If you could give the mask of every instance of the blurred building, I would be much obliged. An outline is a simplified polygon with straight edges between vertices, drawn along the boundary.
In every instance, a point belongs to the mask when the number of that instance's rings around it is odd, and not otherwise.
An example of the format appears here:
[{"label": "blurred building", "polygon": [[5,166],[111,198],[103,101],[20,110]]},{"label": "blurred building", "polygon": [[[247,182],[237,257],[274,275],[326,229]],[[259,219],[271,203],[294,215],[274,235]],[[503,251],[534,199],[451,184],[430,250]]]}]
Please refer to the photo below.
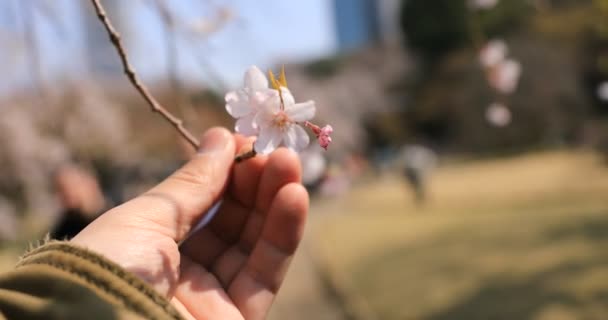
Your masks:
[{"label": "blurred building", "polygon": [[334,13],[338,47],[340,51],[348,51],[360,48],[373,43],[384,42],[392,42],[399,37],[399,10],[402,0],[334,0]]}]

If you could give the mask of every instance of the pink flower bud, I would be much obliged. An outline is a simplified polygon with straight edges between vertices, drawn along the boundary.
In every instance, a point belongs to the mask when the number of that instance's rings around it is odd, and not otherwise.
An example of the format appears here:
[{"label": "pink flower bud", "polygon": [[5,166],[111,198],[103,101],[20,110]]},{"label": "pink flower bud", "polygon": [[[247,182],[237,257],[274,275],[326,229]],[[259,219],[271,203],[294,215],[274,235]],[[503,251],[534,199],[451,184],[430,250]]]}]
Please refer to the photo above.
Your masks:
[{"label": "pink flower bud", "polygon": [[332,139],[330,135],[333,131],[333,128],[329,125],[324,126],[326,127],[321,128],[318,134],[317,135],[318,141],[320,146],[326,150],[331,142],[332,142]]}]

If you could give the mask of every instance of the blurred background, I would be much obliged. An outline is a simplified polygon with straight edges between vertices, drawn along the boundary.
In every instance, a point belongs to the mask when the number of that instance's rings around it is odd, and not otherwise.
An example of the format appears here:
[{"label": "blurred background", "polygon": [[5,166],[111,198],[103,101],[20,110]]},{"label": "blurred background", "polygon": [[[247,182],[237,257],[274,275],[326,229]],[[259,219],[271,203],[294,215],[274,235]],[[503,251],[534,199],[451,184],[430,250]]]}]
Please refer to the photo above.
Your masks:
[{"label": "blurred background", "polygon": [[[305,183],[312,195],[311,215],[305,240],[269,318],[279,319],[607,319],[608,310],[608,0],[308,0],[304,1],[186,0],[101,1],[121,34],[134,66],[152,92],[171,112],[186,120],[184,125],[197,135],[213,125],[235,126],[224,106],[224,94],[242,85],[242,74],[250,65],[276,69],[285,64],[289,86],[299,100],[314,99],[317,105],[316,123],[333,125],[333,143],[327,151],[313,146],[301,154]],[[57,238],[70,237],[102,212],[137,195],[173,172],[192,154],[190,148],[159,115],[153,114],[125,77],[116,54],[87,0],[7,0],[0,2],[0,160],[0,271],[9,270],[28,244],[49,234]]]}]

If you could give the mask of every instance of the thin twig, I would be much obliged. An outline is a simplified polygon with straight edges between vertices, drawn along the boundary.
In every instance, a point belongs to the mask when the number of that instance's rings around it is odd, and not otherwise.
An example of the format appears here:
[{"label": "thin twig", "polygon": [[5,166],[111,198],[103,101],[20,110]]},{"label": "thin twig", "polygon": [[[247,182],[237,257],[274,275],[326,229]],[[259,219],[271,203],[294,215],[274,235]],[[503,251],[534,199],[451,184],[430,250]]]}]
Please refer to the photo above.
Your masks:
[{"label": "thin twig", "polygon": [[252,158],[256,156],[257,155],[256,151],[255,151],[252,146],[252,149],[243,153],[240,154],[235,157],[235,162],[238,163]]},{"label": "thin twig", "polygon": [[172,114],[159,103],[149,92],[146,86],[141,82],[134,69],[129,62],[127,54],[122,44],[120,36],[113,26],[108,18],[104,9],[99,0],[91,0],[99,19],[104,26],[109,36],[111,42],[116,49],[121,60],[125,73],[130,81],[133,85],[146,101],[149,105],[153,112],[158,113],[173,125],[178,131],[195,149],[199,149],[199,142],[183,125],[183,121]]}]

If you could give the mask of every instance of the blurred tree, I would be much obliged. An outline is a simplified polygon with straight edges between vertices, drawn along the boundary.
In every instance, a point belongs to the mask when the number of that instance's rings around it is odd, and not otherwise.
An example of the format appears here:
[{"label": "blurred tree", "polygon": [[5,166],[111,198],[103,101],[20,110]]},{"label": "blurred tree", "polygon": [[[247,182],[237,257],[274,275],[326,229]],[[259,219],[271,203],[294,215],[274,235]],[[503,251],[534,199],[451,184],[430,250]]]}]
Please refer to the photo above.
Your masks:
[{"label": "blurred tree", "polygon": [[594,102],[596,115],[608,115],[608,94],[607,96],[608,86],[608,0],[593,0],[593,15],[588,17],[592,22],[585,35],[583,46],[583,64],[582,68],[583,80],[589,95]]},{"label": "blurred tree", "polygon": [[423,61],[433,64],[455,50],[473,44],[480,45],[483,40],[479,37],[502,35],[508,32],[514,31],[526,21],[533,8],[528,0],[517,0],[501,1],[491,10],[470,11],[466,0],[437,0],[433,1],[419,0],[405,0],[401,12],[401,24],[407,45],[422,57]]},{"label": "blurred tree", "polygon": [[[410,81],[408,91],[412,93],[410,102],[400,117],[407,134],[406,141],[426,140],[442,149],[472,152],[493,152],[520,151],[532,147],[579,142],[588,116],[588,103],[584,90],[576,76],[582,63],[577,45],[582,43],[581,35],[597,8],[591,10],[591,0],[571,1],[544,1],[541,12],[538,2],[526,0],[503,0],[491,9],[470,9],[468,0],[405,0],[401,12],[401,23],[407,45],[420,57],[419,74]],[[478,49],[486,40],[499,37],[508,39],[511,54],[517,57],[525,69],[518,89],[512,96],[503,97],[511,112],[513,122],[507,127],[490,127],[484,117],[487,107],[495,100],[494,93],[488,88],[477,60]],[[551,79],[551,85],[547,86],[547,79]],[[608,0],[593,0],[602,3]]]},{"label": "blurred tree", "polygon": [[406,0],[402,6],[401,17],[401,23],[405,36],[406,42],[409,47],[424,57],[432,61],[442,57],[446,54],[453,50],[463,46],[469,41],[469,37],[467,17],[467,8],[464,0],[438,0],[434,1],[418,0]]}]

